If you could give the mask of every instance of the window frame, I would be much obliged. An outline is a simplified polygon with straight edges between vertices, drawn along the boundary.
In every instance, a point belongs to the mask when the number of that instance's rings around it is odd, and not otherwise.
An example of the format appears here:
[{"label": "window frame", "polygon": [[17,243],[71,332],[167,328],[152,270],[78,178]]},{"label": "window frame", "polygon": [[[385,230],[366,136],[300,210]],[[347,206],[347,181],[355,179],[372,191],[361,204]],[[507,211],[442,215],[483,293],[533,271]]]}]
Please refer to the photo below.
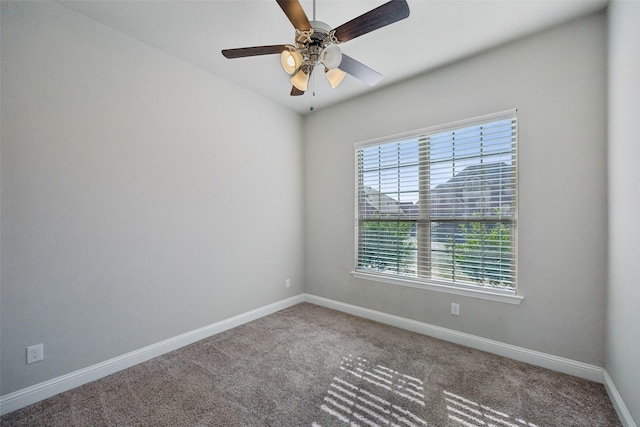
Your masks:
[{"label": "window frame", "polygon": [[[354,143],[354,244],[354,269],[351,273],[354,278],[435,291],[513,304],[520,304],[524,297],[518,293],[518,242],[517,238],[518,222],[518,169],[518,116],[516,108],[508,110],[467,119],[442,124],[389,136]],[[511,152],[515,162],[514,175],[514,193],[515,209],[511,220],[512,226],[511,236],[513,248],[512,252],[514,269],[514,286],[511,290],[450,281],[433,277],[423,278],[373,271],[366,271],[358,270],[358,260],[360,248],[359,211],[359,195],[360,188],[358,151],[365,147],[386,144],[411,139],[428,140],[430,136],[438,133],[480,125],[506,119],[515,119],[515,145]],[[422,201],[425,194],[421,191],[419,196]],[[415,268],[420,269],[422,264],[418,264]],[[427,221],[432,222],[431,216]],[[416,223],[421,220],[417,218]]]}]

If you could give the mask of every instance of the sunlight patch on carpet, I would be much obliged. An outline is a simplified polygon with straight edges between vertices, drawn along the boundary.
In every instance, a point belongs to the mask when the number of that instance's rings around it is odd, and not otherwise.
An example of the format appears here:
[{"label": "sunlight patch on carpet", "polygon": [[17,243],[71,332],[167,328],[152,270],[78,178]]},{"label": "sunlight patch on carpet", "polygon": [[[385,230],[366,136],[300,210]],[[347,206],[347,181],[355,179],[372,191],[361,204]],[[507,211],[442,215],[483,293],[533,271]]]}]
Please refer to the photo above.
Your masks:
[{"label": "sunlight patch on carpet", "polygon": [[[328,389],[320,409],[331,416],[349,426],[361,426],[380,427],[384,426],[399,427],[422,427],[427,425],[426,421],[413,412],[425,406],[423,382],[419,379],[397,371],[389,367],[370,363],[366,358],[350,356],[343,358],[340,368],[340,375],[335,376]],[[317,423],[313,423],[313,427],[322,427]]]},{"label": "sunlight patch on carpet", "polygon": [[536,425],[519,418],[515,418],[505,413],[494,409],[445,390],[443,392],[445,396],[445,401],[449,419],[452,420],[465,427],[539,427]]}]

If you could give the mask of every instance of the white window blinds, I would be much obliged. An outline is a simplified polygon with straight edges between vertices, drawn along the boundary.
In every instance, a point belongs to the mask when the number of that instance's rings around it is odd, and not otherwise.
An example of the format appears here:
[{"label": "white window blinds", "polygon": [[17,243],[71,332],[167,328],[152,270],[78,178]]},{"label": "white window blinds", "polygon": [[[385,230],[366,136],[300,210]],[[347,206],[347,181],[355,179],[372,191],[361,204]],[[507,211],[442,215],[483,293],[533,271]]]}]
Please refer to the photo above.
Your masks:
[{"label": "white window blinds", "polygon": [[504,289],[511,291],[515,290],[516,248],[515,242],[517,202],[516,144],[517,124],[515,110],[450,125],[433,128],[391,140],[356,144],[357,219],[356,224],[356,271],[410,278],[420,281],[433,281]]}]

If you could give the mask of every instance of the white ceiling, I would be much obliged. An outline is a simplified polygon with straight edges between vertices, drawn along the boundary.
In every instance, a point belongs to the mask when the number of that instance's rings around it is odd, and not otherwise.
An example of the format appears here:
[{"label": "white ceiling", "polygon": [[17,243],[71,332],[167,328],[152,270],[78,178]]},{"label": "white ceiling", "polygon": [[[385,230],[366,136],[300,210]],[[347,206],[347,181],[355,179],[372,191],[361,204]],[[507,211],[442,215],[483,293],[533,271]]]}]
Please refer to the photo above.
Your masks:
[{"label": "white ceiling", "polygon": [[[302,114],[308,113],[311,106],[318,109],[430,70],[500,44],[598,10],[606,7],[606,0],[409,0],[410,17],[345,43],[341,47],[344,53],[383,74],[383,79],[377,86],[371,87],[348,75],[338,88],[331,89],[324,77],[317,73],[304,96],[291,97],[289,77],[281,68],[279,54],[228,60],[220,54],[221,49],[277,44],[293,44],[294,28],[274,0],[140,1],[113,1],[59,0],[58,3],[214,74]],[[382,0],[316,0],[316,18],[334,28],[386,2]],[[313,0],[300,0],[308,18],[313,21]]]}]

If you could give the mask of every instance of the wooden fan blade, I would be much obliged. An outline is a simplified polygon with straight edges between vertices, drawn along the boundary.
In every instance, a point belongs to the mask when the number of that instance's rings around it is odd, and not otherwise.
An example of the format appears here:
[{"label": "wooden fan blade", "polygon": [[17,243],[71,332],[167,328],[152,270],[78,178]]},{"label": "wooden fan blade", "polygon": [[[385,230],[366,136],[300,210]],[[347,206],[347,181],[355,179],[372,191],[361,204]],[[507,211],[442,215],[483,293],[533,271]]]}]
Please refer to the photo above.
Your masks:
[{"label": "wooden fan blade", "polygon": [[408,17],[410,13],[406,0],[392,0],[364,14],[357,17],[335,29],[335,35],[339,42],[345,42]]},{"label": "wooden fan blade", "polygon": [[231,59],[245,57],[264,55],[275,54],[279,54],[285,50],[293,49],[294,47],[290,45],[270,45],[268,46],[260,46],[240,48],[230,49],[226,49],[221,51],[223,55],[227,58]]},{"label": "wooden fan blade", "polygon": [[278,4],[291,22],[295,29],[302,31],[309,31],[311,27],[310,23],[303,9],[298,0],[276,0]]},{"label": "wooden fan blade", "polygon": [[350,57],[344,54],[343,53],[341,63],[338,68],[347,73],[359,79],[369,85],[372,86],[379,82],[383,75]]},{"label": "wooden fan blade", "polygon": [[304,94],[305,92],[298,89],[294,86],[293,85],[290,94],[290,96],[299,96]]}]

